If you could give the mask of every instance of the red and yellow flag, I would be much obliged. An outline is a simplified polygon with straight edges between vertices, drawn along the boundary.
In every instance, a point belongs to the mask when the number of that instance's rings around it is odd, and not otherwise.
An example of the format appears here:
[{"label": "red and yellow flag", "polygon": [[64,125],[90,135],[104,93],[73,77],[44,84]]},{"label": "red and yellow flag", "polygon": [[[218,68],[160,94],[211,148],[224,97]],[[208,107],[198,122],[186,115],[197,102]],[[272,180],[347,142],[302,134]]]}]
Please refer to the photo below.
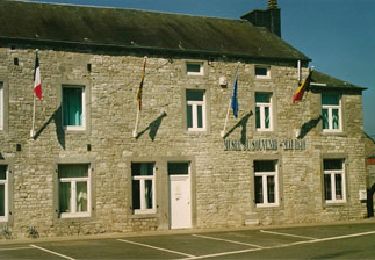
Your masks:
[{"label": "red and yellow flag", "polygon": [[138,90],[137,95],[138,109],[141,110],[142,108],[142,101],[143,87],[145,75],[146,61],[146,57],[144,57],[143,67],[142,76]]},{"label": "red and yellow flag", "polygon": [[309,87],[311,79],[311,72],[310,72],[307,78],[303,80],[304,81],[298,83],[298,86],[293,96],[293,103],[298,102],[296,101],[301,101],[303,97],[303,95],[306,89]]}]

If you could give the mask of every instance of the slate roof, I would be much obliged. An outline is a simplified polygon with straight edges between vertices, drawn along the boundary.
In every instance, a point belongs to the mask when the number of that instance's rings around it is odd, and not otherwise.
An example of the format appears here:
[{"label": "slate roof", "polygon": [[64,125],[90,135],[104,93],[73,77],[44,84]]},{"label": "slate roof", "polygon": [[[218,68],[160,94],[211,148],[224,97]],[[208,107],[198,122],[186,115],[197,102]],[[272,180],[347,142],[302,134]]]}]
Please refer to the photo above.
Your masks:
[{"label": "slate roof", "polygon": [[299,59],[306,62],[310,61],[308,57],[265,29],[253,26],[250,22],[242,20],[232,20],[219,18],[176,14],[161,13],[130,9],[108,8],[89,7],[34,3],[2,0],[0,4],[0,39],[9,41],[13,39],[45,43],[71,43],[79,45],[115,46],[127,49],[139,49],[197,53],[214,56],[216,55],[237,57],[284,60],[291,61]]},{"label": "slate roof", "polygon": [[310,89],[322,89],[337,90],[344,91],[342,90],[358,91],[362,91],[368,89],[363,87],[355,85],[349,82],[338,79],[331,76],[327,74],[317,71],[313,70],[311,76],[311,80]]}]

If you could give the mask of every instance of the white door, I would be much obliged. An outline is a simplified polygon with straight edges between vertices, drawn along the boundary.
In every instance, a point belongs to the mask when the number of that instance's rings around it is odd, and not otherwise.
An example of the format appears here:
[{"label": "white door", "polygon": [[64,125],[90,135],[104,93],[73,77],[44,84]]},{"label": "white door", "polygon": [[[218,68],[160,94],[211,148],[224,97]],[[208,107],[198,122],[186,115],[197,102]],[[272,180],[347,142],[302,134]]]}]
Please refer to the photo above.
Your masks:
[{"label": "white door", "polygon": [[173,175],[169,175],[170,206],[171,229],[178,229],[191,228],[192,224],[191,218],[190,185],[190,180],[189,175]]}]

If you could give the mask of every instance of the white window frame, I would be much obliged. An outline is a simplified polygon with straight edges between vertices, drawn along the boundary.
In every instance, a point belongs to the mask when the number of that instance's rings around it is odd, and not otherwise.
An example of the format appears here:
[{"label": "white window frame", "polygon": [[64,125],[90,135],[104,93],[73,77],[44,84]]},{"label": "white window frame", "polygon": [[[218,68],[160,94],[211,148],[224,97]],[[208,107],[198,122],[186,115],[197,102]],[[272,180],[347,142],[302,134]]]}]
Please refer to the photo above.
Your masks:
[{"label": "white window frame", "polygon": [[[265,66],[255,65],[254,68],[254,72],[255,78],[260,79],[270,79],[271,77],[271,68],[269,66]],[[256,74],[256,68],[265,68],[267,70],[267,74],[266,75]]]},{"label": "white window frame", "polygon": [[[273,131],[273,107],[272,109],[273,94],[271,93],[263,93],[265,94],[269,94],[270,96],[270,101],[268,102],[255,102],[255,109],[258,107],[260,111],[259,118],[260,116],[260,128],[256,128],[256,121],[255,122],[255,125],[256,131]],[[269,128],[266,128],[266,117],[265,112],[266,108],[269,108]],[[255,115],[254,119],[256,120],[256,115]],[[256,93],[260,93],[262,92],[258,92]],[[254,98],[255,100],[255,96],[254,94]]]},{"label": "white window frame", "polygon": [[0,130],[3,130],[4,126],[3,127],[4,123],[4,92],[3,88],[4,88],[3,84],[4,84],[1,80],[0,82]]},{"label": "white window frame", "polygon": [[[153,174],[151,175],[138,175],[132,176],[132,180],[140,181],[139,182],[139,189],[140,195],[139,193],[140,203],[140,209],[134,209],[134,213],[135,215],[146,214],[155,214],[156,212],[156,177],[155,179],[156,173],[156,167],[154,162],[153,164]],[[145,194],[145,181],[147,180],[151,180],[152,182],[152,208],[147,210],[146,206],[145,197],[141,195]]]},{"label": "white window frame", "polygon": [[[322,95],[322,117],[323,115],[323,110],[326,109],[328,110],[328,129],[324,129],[324,123],[323,126],[323,132],[341,132],[342,130],[342,120],[341,101],[341,96],[340,94],[336,94],[339,96],[339,104],[337,105],[333,105],[323,104],[323,93]],[[333,129],[333,112],[332,114],[333,109],[338,109],[338,113],[339,119],[338,124],[338,129]],[[323,119],[324,121],[324,118]]]},{"label": "white window frame", "polygon": [[[204,90],[200,90],[203,92],[203,101],[197,101],[187,100],[187,106],[192,106],[192,121],[193,125],[190,129],[188,126],[188,131],[205,131],[206,129],[206,107],[205,103],[206,97],[206,93]],[[200,129],[198,126],[198,111],[197,107],[200,106],[202,107],[202,126]],[[186,111],[186,121],[187,119],[188,114]],[[186,91],[195,91],[189,89]],[[187,98],[187,93],[186,96]]]},{"label": "white window frame", "polygon": [[[73,131],[79,131],[86,130],[86,88],[85,86],[75,85],[63,85],[63,89],[62,92],[64,91],[64,88],[80,88],[81,90],[81,106],[82,114],[81,121],[81,125],[64,125],[64,113],[62,117],[63,123],[63,124],[66,130]],[[62,104],[64,104],[63,96],[65,96],[62,94]],[[64,111],[64,107],[62,110],[62,114]]]},{"label": "white window frame", "polygon": [[[186,71],[187,75],[204,75],[204,68],[203,63],[197,62],[187,62],[186,65]],[[189,71],[188,70],[188,65],[198,65],[200,66],[200,70],[199,72]]]},{"label": "white window frame", "polygon": [[6,179],[4,180],[0,180],[0,185],[4,185],[5,187],[5,214],[4,216],[0,216],[0,223],[2,222],[6,222],[8,221],[9,203],[9,196],[8,192],[9,180],[9,171],[7,166],[6,173]]},{"label": "white window frame", "polygon": [[[279,205],[279,180],[278,167],[278,163],[275,159],[274,164],[275,162],[275,171],[273,172],[255,172],[254,170],[254,176],[262,176],[262,183],[263,199],[263,203],[256,203],[257,208],[268,207],[278,207]],[[268,193],[267,178],[268,176],[272,176],[274,177],[275,185],[275,202],[273,203],[269,203],[268,200]],[[255,189],[255,185],[256,185],[255,181],[255,177],[254,178],[254,191]]]},{"label": "white window frame", "polygon": [[[346,182],[345,167],[345,163],[343,159],[341,169],[337,169],[329,170],[324,169],[323,184],[324,193],[324,197],[325,203],[329,204],[342,203],[346,203]],[[326,200],[325,197],[326,190],[325,189],[326,185],[325,184],[325,175],[330,175],[331,187],[331,200]],[[336,185],[335,176],[337,175],[341,175],[342,194],[342,198],[341,199],[337,199],[336,194]],[[325,160],[329,160],[331,159],[327,159]]]},{"label": "white window frame", "polygon": [[[62,182],[69,183],[71,183],[71,187],[70,191],[71,193],[70,199],[71,207],[71,212],[59,212],[61,218],[65,218],[86,217],[90,217],[91,215],[92,201],[92,195],[91,186],[92,180],[91,167],[92,166],[88,165],[88,173],[87,177],[83,177],[63,178],[58,178],[58,185]],[[81,212],[77,211],[76,204],[77,199],[76,198],[76,186],[77,182],[84,182],[86,181],[87,183],[87,211],[85,212]]]}]

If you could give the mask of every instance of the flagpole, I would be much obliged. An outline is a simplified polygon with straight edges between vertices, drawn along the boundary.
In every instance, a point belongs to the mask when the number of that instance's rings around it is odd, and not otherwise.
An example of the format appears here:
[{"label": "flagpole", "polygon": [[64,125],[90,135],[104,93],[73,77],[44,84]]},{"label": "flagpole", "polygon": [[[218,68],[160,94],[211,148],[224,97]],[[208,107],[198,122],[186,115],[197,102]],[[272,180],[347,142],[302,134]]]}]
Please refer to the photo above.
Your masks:
[{"label": "flagpole", "polygon": [[34,94],[33,105],[33,117],[32,130],[30,130],[30,138],[34,138],[35,136],[35,124],[36,108],[36,99]]},{"label": "flagpole", "polygon": [[[34,91],[34,90],[35,85],[33,88],[33,115],[32,130],[30,130],[30,138],[34,138],[35,136],[35,125],[36,109],[36,99]],[[36,58],[37,60],[38,50],[37,48],[35,52],[36,54]],[[34,86],[35,84],[35,76],[36,76],[34,73]]]},{"label": "flagpole", "polygon": [[135,129],[133,131],[132,135],[135,139],[137,137],[138,129],[139,116],[140,112],[139,105],[138,105],[136,118]]},{"label": "flagpole", "polygon": [[[232,99],[231,101],[233,94],[233,92],[234,90],[232,85],[232,92],[227,112],[225,119],[223,131],[222,129],[221,133],[221,137],[224,137],[226,132],[225,133],[226,129],[226,126],[227,122],[229,119],[230,110],[231,106],[231,103]],[[237,64],[234,80],[236,80],[237,76],[238,76],[238,71],[240,63],[239,61]]]}]

